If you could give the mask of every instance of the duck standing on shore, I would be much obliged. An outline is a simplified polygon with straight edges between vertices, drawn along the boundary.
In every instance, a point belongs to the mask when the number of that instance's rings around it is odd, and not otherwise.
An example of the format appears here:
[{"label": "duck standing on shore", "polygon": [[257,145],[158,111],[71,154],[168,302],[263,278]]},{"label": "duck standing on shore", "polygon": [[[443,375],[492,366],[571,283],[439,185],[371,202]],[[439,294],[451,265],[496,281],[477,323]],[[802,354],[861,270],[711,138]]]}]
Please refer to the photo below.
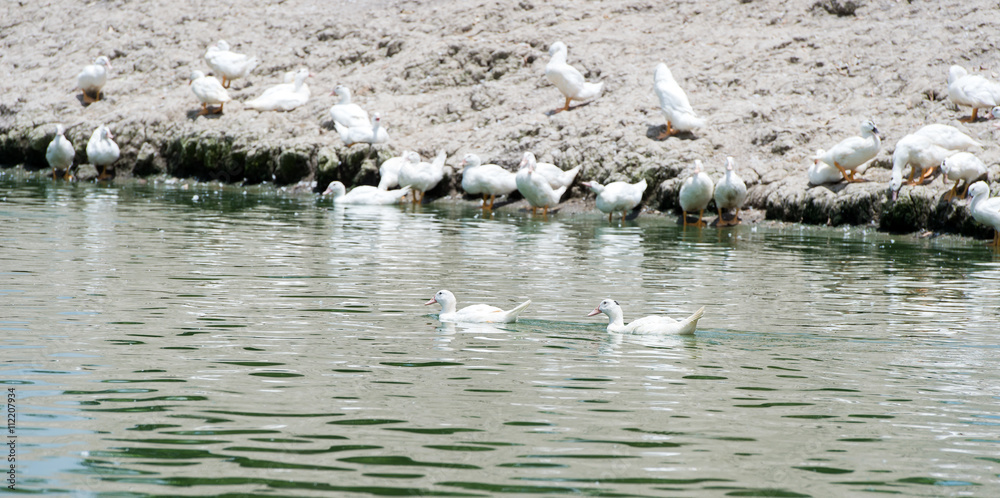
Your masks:
[{"label": "duck standing on shore", "polygon": [[979,142],[952,126],[940,124],[931,124],[923,127],[897,141],[893,152],[890,185],[891,200],[895,201],[903,184],[902,175],[903,170],[908,164],[911,169],[907,185],[920,185],[929,179],[947,158],[961,151],[967,151],[982,146]]},{"label": "duck standing on shore", "polygon": [[813,157],[813,158],[835,167],[840,171],[844,179],[848,182],[862,182],[866,180],[856,177],[859,167],[875,157],[881,148],[881,136],[873,121],[867,120],[860,125],[861,136],[851,137],[843,140],[832,147]]},{"label": "duck standing on shore", "polygon": [[441,149],[432,163],[422,162],[415,164],[411,161],[405,161],[400,168],[398,180],[400,185],[404,187],[409,187],[413,190],[412,201],[415,205],[422,203],[426,192],[433,189],[444,178],[444,167],[447,155],[445,151]]},{"label": "duck standing on shore", "polygon": [[[516,178],[516,173],[507,170],[497,164],[482,164],[479,156],[473,153],[464,155],[462,163],[463,169],[461,185],[463,190],[467,193],[475,195],[482,194],[482,209],[492,211],[496,196],[508,195],[517,189]],[[489,197],[489,202],[487,205],[487,197]]]},{"label": "duck standing on shore", "polygon": [[947,157],[940,165],[944,177],[944,181],[955,181],[949,192],[944,196],[944,200],[949,201],[958,195],[957,192],[959,182],[964,182],[964,189],[960,197],[966,197],[971,184],[980,178],[987,174],[986,164],[974,155],[968,152],[960,152]]},{"label": "duck standing on shore", "polygon": [[[201,71],[195,70],[190,75],[189,84],[194,94],[202,104],[202,108],[197,115],[217,114],[221,114],[225,103],[231,100],[227,91],[215,77],[207,76]],[[218,109],[209,110],[208,105],[218,105]]]},{"label": "duck standing on shore", "polygon": [[98,180],[110,177],[107,173],[107,167],[118,159],[120,155],[120,151],[119,147],[113,140],[114,136],[107,126],[100,125],[93,133],[88,142],[86,149],[89,162],[95,166],[101,166],[101,171]]},{"label": "duck standing on shore", "polygon": [[568,187],[563,186],[553,190],[548,179],[536,171],[536,159],[533,153],[525,152],[515,177],[517,188],[520,193],[530,203],[532,215],[536,213],[537,208],[542,208],[546,217],[550,207],[558,204],[561,197]]},{"label": "duck standing on shore", "polygon": [[56,180],[56,172],[60,169],[64,170],[64,179],[68,180],[72,178],[71,169],[75,155],[75,151],[73,145],[65,136],[65,127],[61,124],[56,124],[56,136],[48,145],[46,151],[46,157],[47,163],[52,167],[53,179]]},{"label": "duck standing on shore", "polygon": [[994,229],[994,236],[990,245],[1000,251],[1000,197],[990,197],[990,189],[987,183],[981,181],[977,181],[970,186],[968,193],[972,196],[973,200],[969,207],[971,214],[975,220]]},{"label": "duck standing on shore", "polygon": [[699,227],[704,226],[703,215],[704,211],[713,197],[714,189],[714,185],[709,175],[702,170],[702,160],[695,160],[695,169],[688,178],[684,180],[679,192],[679,202],[682,208],[683,224],[684,227],[688,226],[688,213],[699,212],[698,220],[694,225]]},{"label": "duck standing on shore", "polygon": [[379,181],[378,188],[382,190],[387,190],[399,184],[399,173],[404,163],[409,161],[413,164],[419,164],[420,158],[416,152],[410,151],[404,151],[401,156],[393,157],[384,161],[379,167],[379,173],[380,177]]},{"label": "duck standing on shore", "polygon": [[346,147],[350,147],[358,143],[367,143],[370,147],[378,143],[385,143],[389,141],[389,136],[385,129],[381,125],[381,118],[379,113],[374,113],[371,118],[370,125],[363,126],[349,127],[335,121],[334,126]]},{"label": "duck standing on shore", "polygon": [[704,126],[704,122],[694,111],[690,104],[686,94],[673,77],[671,72],[665,63],[661,63],[656,66],[654,73],[654,89],[660,104],[660,108],[667,120],[666,128],[656,139],[661,140],[681,132],[687,132]]},{"label": "duck standing on shore", "polygon": [[568,50],[566,45],[560,41],[556,41],[549,48],[550,60],[546,66],[545,75],[550,82],[558,88],[565,98],[565,103],[564,107],[554,112],[566,111],[570,109],[570,102],[574,100],[581,101],[590,99],[599,95],[603,88],[603,82],[597,83],[586,82],[583,75],[576,69],[566,62]]},{"label": "duck standing on shore", "polygon": [[222,87],[228,89],[233,80],[245,77],[258,65],[258,60],[243,54],[235,53],[230,50],[230,45],[224,40],[219,40],[216,44],[209,47],[204,56],[206,62],[216,74],[222,77]]},{"label": "duck standing on shore", "polygon": [[98,56],[93,64],[85,66],[81,72],[77,75],[77,88],[83,92],[83,103],[88,104],[101,100],[103,87],[107,80],[107,74],[111,67],[109,58],[105,56]]},{"label": "duck standing on shore", "polygon": [[622,181],[613,182],[607,185],[603,185],[595,181],[584,182],[583,184],[596,194],[596,207],[602,212],[608,214],[610,224],[613,220],[614,213],[621,212],[621,222],[624,223],[627,214],[637,207],[642,202],[642,197],[647,187],[645,178],[639,182],[632,184]]},{"label": "duck standing on shore", "polygon": [[970,117],[958,119],[961,122],[972,122],[976,121],[979,108],[989,109],[1000,104],[1000,85],[979,75],[970,74],[963,66],[953,65],[949,68],[948,81],[948,93],[950,100],[958,106],[970,106],[972,110]]},{"label": "duck standing on shore", "polygon": [[[719,217],[716,226],[718,227],[738,225],[740,222],[739,211],[745,201],[747,194],[747,189],[746,185],[742,179],[735,171],[735,160],[731,157],[727,157],[726,161],[727,163],[725,175],[716,183],[714,191],[714,199],[719,213]],[[724,210],[734,209],[734,213],[732,219],[727,221],[724,216]]]}]

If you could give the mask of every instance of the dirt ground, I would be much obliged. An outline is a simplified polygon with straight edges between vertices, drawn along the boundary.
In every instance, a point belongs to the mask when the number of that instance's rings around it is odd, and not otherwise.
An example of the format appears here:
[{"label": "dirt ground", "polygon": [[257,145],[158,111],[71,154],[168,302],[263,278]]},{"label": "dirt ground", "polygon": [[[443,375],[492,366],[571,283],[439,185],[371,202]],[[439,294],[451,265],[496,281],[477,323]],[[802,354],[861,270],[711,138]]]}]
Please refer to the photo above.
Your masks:
[{"label": "dirt ground", "polygon": [[[927,123],[954,124],[986,145],[977,155],[991,167],[991,179],[1000,178],[999,129],[992,122],[958,123],[969,111],[947,101],[947,69],[953,63],[995,79],[999,77],[1000,4],[979,0],[859,0],[851,13],[850,1],[780,0],[671,1],[609,0],[553,2],[338,0],[130,2],[61,0],[50,2],[10,2],[0,23],[0,69],[6,76],[0,86],[0,163],[44,168],[43,150],[57,121],[66,124],[80,159],[90,133],[100,122],[111,126],[123,151],[123,163],[148,161],[158,172],[175,173],[172,141],[205,135],[235,137],[238,147],[272,146],[302,150],[315,164],[325,151],[342,160],[348,154],[327,121],[335,84],[351,87],[357,103],[381,114],[392,141],[380,151],[386,157],[410,149],[428,158],[443,148],[455,170],[465,152],[477,152],[484,160],[515,169],[523,150],[566,168],[583,164],[580,179],[650,181],[646,204],[658,209],[671,209],[680,180],[696,159],[703,160],[713,178],[719,178],[727,156],[732,156],[751,191],[750,204],[769,213],[788,203],[817,202],[832,195],[879,204],[870,215],[880,217],[894,142]],[[805,174],[813,152],[854,134],[864,119],[873,119],[884,136],[883,149],[865,175],[873,182],[828,188],[808,186]],[[209,70],[202,56],[207,46],[221,38],[262,62],[252,75],[233,84],[232,99],[221,116],[197,117],[198,104],[186,83],[191,70]],[[654,66],[665,61],[707,125],[696,133],[656,139],[665,122],[652,89]],[[567,112],[550,113],[562,104],[562,96],[544,77],[548,46],[558,39],[569,45],[568,61],[592,80],[606,82],[602,96]],[[297,67],[309,67],[312,97],[306,105],[289,113],[252,111],[242,105]],[[109,55],[114,66],[102,101],[85,107],[73,87],[79,70],[99,55]],[[904,188],[904,193],[936,196],[946,190],[939,178],[926,187]],[[816,222],[830,211],[811,216],[784,213],[778,217]],[[567,195],[586,198],[585,188],[576,185]],[[304,177],[321,179],[314,164]],[[866,222],[849,216],[843,222]]]}]

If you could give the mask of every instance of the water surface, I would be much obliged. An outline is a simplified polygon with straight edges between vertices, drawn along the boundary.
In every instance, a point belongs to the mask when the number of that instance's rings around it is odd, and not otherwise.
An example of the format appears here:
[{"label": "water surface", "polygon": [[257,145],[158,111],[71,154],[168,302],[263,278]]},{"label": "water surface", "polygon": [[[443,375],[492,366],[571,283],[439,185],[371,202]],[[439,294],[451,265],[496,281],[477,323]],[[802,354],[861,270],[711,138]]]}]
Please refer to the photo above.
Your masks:
[{"label": "water surface", "polygon": [[[116,187],[2,179],[0,378],[18,394],[18,489],[44,494],[86,496],[371,496],[421,494],[433,496],[560,495],[629,496],[856,496],[873,492],[917,496],[996,496],[1000,490],[997,325],[1000,321],[1000,260],[980,243],[966,239],[898,237],[863,228],[831,229],[795,225],[743,226],[728,230],[680,228],[670,219],[644,216],[618,227],[599,214],[550,216],[548,221],[517,213],[486,218],[465,207],[336,207],[325,200],[255,188],[168,185]],[[605,297],[618,299],[628,319],[656,312],[680,318],[705,305],[706,313],[695,338],[611,336],[604,331],[605,320],[584,317]],[[533,302],[519,323],[505,326],[441,324],[423,303],[441,288],[454,291],[462,305],[483,302],[511,308],[529,297]]]}]

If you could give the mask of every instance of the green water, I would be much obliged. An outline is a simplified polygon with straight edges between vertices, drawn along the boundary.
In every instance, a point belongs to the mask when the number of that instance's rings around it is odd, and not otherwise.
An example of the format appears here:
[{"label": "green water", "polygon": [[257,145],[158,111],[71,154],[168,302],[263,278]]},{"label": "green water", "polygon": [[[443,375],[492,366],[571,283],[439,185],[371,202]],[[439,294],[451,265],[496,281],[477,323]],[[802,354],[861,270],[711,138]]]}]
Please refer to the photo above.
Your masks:
[{"label": "green water", "polygon": [[[912,496],[997,496],[1000,492],[1000,348],[1000,259],[979,242],[955,238],[922,239],[886,235],[865,228],[831,229],[791,225],[683,230],[672,219],[643,216],[623,226],[609,225],[600,213],[533,219],[519,212],[487,219],[464,207],[338,207],[310,195],[284,195],[268,189],[168,184],[112,187],[1,177],[0,381],[16,391],[17,490],[38,494],[84,496],[560,496],[860,496],[878,492]],[[610,336],[604,319],[584,316],[606,296],[619,300],[628,319],[659,312],[681,319],[703,305],[707,309],[695,338]],[[462,305],[483,302],[509,308],[529,298],[534,301],[517,324],[502,326],[440,324],[425,302],[440,288],[454,291]]]}]

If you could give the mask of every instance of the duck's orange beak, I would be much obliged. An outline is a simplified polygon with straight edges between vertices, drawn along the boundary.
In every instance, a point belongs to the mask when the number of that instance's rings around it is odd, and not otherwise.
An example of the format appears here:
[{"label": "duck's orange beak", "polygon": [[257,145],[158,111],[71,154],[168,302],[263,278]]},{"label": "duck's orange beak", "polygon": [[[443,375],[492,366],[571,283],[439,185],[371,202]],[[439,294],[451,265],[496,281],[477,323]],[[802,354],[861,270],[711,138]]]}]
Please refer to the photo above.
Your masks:
[{"label": "duck's orange beak", "polygon": [[433,297],[427,302],[423,304],[425,305],[429,305],[437,303],[436,299]]}]

